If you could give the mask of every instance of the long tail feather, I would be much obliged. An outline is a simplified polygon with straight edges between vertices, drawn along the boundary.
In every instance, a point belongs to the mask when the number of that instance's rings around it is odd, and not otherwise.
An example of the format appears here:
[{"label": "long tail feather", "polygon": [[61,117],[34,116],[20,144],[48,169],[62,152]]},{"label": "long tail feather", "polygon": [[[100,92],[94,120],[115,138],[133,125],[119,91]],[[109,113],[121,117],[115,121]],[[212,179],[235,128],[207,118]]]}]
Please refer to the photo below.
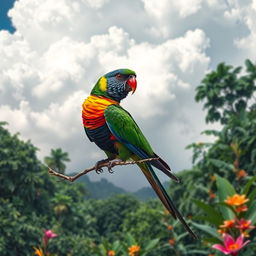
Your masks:
[{"label": "long tail feather", "polygon": [[157,184],[152,176],[149,172],[149,171],[141,167],[141,169],[143,172],[145,176],[151,185],[155,192],[166,208],[172,215],[175,219],[177,218],[176,215],[175,211],[172,207],[168,202],[168,200],[161,190],[160,188]]},{"label": "long tail feather", "polygon": [[180,182],[180,180],[172,173],[170,168],[168,164],[156,154],[154,152],[154,156],[159,158],[160,159],[151,162],[152,165],[160,170],[164,173],[170,178],[177,182]]},{"label": "long tail feather", "polygon": [[171,199],[168,195],[157,176],[156,175],[152,167],[148,164],[140,164],[139,166],[148,180],[155,192],[166,208],[172,215],[175,219],[178,218],[183,225],[186,230],[191,234],[193,238],[198,239],[197,235],[192,231],[178,210]]}]

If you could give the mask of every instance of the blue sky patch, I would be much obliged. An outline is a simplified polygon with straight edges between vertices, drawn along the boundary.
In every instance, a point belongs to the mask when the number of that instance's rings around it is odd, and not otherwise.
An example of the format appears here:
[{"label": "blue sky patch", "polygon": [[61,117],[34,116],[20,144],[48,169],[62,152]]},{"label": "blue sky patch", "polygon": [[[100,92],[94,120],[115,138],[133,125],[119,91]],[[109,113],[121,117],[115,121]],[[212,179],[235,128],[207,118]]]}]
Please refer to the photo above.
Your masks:
[{"label": "blue sky patch", "polygon": [[7,30],[12,33],[16,30],[15,29],[12,25],[11,20],[7,15],[8,11],[13,7],[15,0],[3,0],[2,2],[1,0],[0,17],[0,30]]}]

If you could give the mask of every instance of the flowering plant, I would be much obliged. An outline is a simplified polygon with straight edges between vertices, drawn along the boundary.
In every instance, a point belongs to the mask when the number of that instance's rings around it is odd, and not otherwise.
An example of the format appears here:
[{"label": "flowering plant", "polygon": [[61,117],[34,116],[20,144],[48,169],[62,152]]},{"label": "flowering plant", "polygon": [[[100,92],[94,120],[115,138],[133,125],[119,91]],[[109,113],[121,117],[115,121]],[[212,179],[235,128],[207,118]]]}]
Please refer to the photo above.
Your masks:
[{"label": "flowering plant", "polygon": [[143,242],[143,244],[139,243],[130,233],[127,233],[124,238],[124,240],[122,243],[118,240],[112,243],[106,240],[103,241],[99,246],[95,246],[93,250],[96,255],[103,256],[116,256],[120,255],[135,256],[145,256],[149,254],[152,250],[155,250],[158,246],[159,242],[159,238],[154,239]]},{"label": "flowering plant", "polygon": [[215,244],[211,247],[220,251],[226,255],[229,255],[236,256],[241,249],[247,244],[251,241],[248,240],[244,242],[244,237],[242,233],[235,241],[234,238],[232,236],[226,233],[223,236],[224,241],[224,245],[220,244]]},{"label": "flowering plant", "polygon": [[34,248],[34,252],[36,256],[41,256],[50,255],[47,252],[47,248],[49,240],[58,236],[58,235],[51,230],[44,230],[43,238],[42,240],[43,246],[43,250],[41,247],[35,248],[37,247],[32,247]]},{"label": "flowering plant", "polygon": [[195,226],[207,234],[211,237],[204,239],[208,242],[213,243],[212,248],[216,249],[222,252],[223,254],[235,256],[239,254],[241,249],[245,247],[250,241],[250,232],[255,228],[256,218],[256,203],[255,205],[256,190],[251,188],[256,179],[256,177],[251,178],[244,187],[240,194],[236,192],[234,187],[226,179],[216,175],[217,197],[218,201],[212,206],[200,201],[194,201],[203,211],[206,214],[197,219],[202,219],[211,224],[213,227],[203,224],[192,223]]}]

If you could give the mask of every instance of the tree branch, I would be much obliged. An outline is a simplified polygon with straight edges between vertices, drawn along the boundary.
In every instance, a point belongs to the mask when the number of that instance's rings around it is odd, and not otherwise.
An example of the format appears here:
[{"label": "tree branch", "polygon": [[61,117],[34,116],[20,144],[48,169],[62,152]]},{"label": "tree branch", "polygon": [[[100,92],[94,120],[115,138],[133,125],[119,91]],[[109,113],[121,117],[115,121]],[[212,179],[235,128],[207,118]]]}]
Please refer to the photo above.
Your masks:
[{"label": "tree branch", "polygon": [[[48,166],[48,173],[51,175],[56,176],[63,179],[73,182],[80,177],[94,170],[96,171],[96,166],[86,169],[73,176],[68,176],[57,172]],[[146,158],[148,159],[144,159],[136,161],[117,161],[111,162],[111,168],[115,166],[122,165],[128,165],[137,164],[157,160],[160,158]],[[107,163],[102,163],[98,165],[98,170],[104,167],[110,168],[109,167],[109,162],[105,162]]]}]

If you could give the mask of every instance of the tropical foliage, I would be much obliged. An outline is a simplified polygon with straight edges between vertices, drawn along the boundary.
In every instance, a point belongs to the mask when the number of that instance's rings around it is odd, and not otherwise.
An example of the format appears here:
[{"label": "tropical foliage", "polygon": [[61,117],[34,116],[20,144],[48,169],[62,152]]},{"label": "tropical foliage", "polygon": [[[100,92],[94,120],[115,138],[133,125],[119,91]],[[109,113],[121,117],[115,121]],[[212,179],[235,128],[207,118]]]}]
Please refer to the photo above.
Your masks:
[{"label": "tropical foliage", "polygon": [[44,158],[44,162],[51,168],[52,168],[60,173],[64,173],[64,172],[66,168],[66,164],[65,166],[64,162],[69,162],[70,160],[67,152],[63,152],[61,148],[57,148],[57,149],[54,150],[53,148],[51,151],[51,155]]},{"label": "tropical foliage", "polygon": [[[175,200],[176,204],[200,238],[198,241],[193,240],[184,230],[182,226],[165,211],[158,200],[141,201],[131,195],[116,195],[106,199],[94,199],[88,196],[87,187],[80,183],[70,184],[49,176],[45,165],[36,158],[37,149],[31,143],[20,140],[18,135],[10,135],[5,123],[0,124],[0,243],[0,255],[5,256],[19,255],[58,256],[104,256],[119,256],[199,255],[240,255],[251,256],[256,255],[255,241],[256,209],[255,199],[256,195],[256,113],[255,92],[256,67],[249,59],[245,63],[245,71],[240,67],[234,68],[223,63],[219,64],[216,70],[206,75],[196,90],[195,101],[203,101],[206,114],[206,122],[220,122],[223,127],[219,130],[208,130],[203,133],[216,137],[213,143],[195,142],[187,147],[193,152],[193,160],[191,169],[180,172],[181,184],[170,185],[169,193]],[[68,154],[60,149],[54,149],[45,159],[45,163],[63,173],[65,172],[65,162],[69,161]]]}]

